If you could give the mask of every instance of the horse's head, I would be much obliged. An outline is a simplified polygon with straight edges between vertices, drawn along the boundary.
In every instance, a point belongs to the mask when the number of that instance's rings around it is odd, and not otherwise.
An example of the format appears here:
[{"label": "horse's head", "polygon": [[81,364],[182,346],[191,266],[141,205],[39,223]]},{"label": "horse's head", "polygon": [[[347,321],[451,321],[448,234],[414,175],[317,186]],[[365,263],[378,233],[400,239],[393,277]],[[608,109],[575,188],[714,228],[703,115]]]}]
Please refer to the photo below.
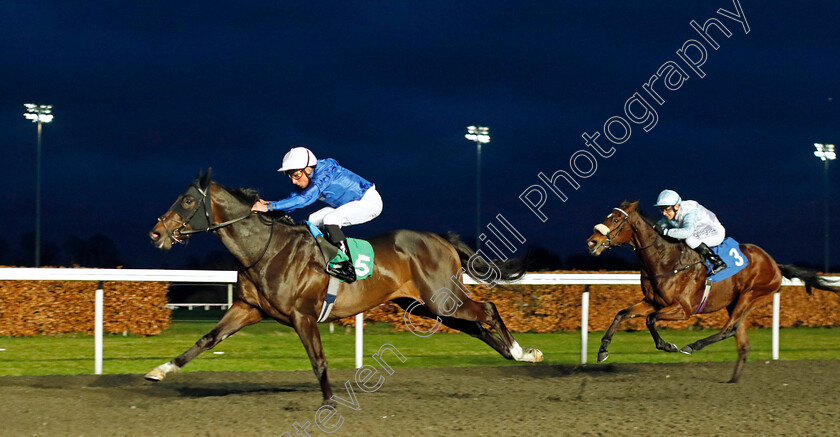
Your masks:
[{"label": "horse's head", "polygon": [[185,243],[192,233],[208,230],[212,221],[212,209],[210,204],[209,191],[212,168],[205,174],[200,173],[184,193],[180,195],[167,212],[158,218],[158,222],[150,232],[151,243],[160,249],[169,250],[174,243]]},{"label": "horse's head", "polygon": [[634,232],[632,225],[628,224],[631,215],[636,213],[638,202],[623,202],[620,207],[616,208],[605,218],[603,222],[594,226],[594,232],[589,238],[587,242],[588,249],[591,255],[598,256],[605,250],[609,249],[613,246],[624,244],[629,242]]}]

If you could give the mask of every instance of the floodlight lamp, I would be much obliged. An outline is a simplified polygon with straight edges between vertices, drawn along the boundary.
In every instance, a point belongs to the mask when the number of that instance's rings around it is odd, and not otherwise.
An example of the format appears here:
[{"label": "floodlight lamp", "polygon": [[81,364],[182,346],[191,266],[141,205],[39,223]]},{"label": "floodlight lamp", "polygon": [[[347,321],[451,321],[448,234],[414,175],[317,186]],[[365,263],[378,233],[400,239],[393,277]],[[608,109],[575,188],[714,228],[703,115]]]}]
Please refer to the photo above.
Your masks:
[{"label": "floodlight lamp", "polygon": [[27,112],[24,115],[25,117],[35,123],[50,123],[54,117],[51,113],[52,105],[40,105],[28,103],[23,105],[27,108]]},{"label": "floodlight lamp", "polygon": [[823,161],[830,160],[835,160],[836,158],[835,148],[833,144],[828,144],[814,143],[816,150],[813,154],[818,157]]},{"label": "floodlight lamp", "polygon": [[826,159],[831,160],[835,160],[836,156],[835,149],[833,144],[827,144],[826,147],[825,153]]},{"label": "floodlight lamp", "polygon": [[464,136],[469,140],[474,141],[480,143],[490,143],[489,129],[488,127],[478,126],[468,126],[467,128],[469,133]]}]

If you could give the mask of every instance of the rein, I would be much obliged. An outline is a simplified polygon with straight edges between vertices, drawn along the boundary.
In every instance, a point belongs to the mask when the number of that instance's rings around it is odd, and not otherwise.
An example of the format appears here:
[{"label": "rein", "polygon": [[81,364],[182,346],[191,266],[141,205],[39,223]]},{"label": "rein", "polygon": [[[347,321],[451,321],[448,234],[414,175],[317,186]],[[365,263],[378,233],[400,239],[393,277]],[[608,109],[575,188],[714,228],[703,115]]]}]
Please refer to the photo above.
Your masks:
[{"label": "rein", "polygon": [[247,271],[253,267],[262,260],[266,253],[270,245],[273,238],[273,228],[275,221],[271,219],[270,224],[269,237],[263,250],[261,255],[252,263],[248,266],[243,268],[242,271]]},{"label": "rein", "polygon": [[693,263],[674,270],[663,273],[650,276],[641,275],[641,279],[652,279],[670,276],[675,275],[682,272],[687,270],[695,265],[703,263],[702,261],[698,261]]},{"label": "rein", "polygon": [[248,218],[257,212],[249,212],[244,216],[221,223],[215,225],[209,226],[205,229],[201,229],[195,230],[196,229],[180,231],[179,234],[182,235],[189,235],[197,233],[213,231],[233,224]]}]

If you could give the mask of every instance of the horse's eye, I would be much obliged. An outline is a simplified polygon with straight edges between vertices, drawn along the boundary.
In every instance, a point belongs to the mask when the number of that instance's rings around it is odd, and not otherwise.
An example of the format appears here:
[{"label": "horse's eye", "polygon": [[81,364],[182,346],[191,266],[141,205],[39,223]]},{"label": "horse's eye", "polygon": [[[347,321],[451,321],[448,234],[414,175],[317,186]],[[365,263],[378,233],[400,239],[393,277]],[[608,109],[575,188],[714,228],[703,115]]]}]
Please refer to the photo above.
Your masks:
[{"label": "horse's eye", "polygon": [[194,199],[191,197],[186,197],[183,202],[185,206],[188,206],[193,204]]},{"label": "horse's eye", "polygon": [[617,223],[615,224],[619,223],[619,220],[618,219],[613,219],[614,223]]}]

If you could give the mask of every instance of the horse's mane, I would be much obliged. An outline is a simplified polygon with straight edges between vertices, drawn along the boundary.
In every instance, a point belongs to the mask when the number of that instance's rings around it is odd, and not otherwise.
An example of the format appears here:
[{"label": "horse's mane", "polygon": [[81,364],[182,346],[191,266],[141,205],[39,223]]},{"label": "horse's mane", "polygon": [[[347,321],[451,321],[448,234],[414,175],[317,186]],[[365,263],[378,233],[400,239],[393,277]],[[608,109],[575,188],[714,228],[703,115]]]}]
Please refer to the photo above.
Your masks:
[{"label": "horse's mane", "polygon": [[[219,184],[218,185],[231,194],[238,201],[249,206],[254,204],[260,197],[258,190],[250,188],[239,188],[231,189]],[[270,218],[274,221],[288,225],[303,225],[302,223],[298,223],[290,216],[281,212],[262,213],[259,217],[265,217]]]},{"label": "horse's mane", "polygon": [[253,204],[260,198],[259,193],[256,189],[248,188],[242,188],[230,189],[221,185],[219,185],[235,197],[239,201],[244,204]]},{"label": "horse's mane", "polygon": [[[647,215],[638,205],[638,201],[634,201],[637,203],[636,210],[637,214],[649,225],[654,225],[658,220]],[[635,202],[633,201],[624,200],[620,206],[621,209],[625,209]]]}]

